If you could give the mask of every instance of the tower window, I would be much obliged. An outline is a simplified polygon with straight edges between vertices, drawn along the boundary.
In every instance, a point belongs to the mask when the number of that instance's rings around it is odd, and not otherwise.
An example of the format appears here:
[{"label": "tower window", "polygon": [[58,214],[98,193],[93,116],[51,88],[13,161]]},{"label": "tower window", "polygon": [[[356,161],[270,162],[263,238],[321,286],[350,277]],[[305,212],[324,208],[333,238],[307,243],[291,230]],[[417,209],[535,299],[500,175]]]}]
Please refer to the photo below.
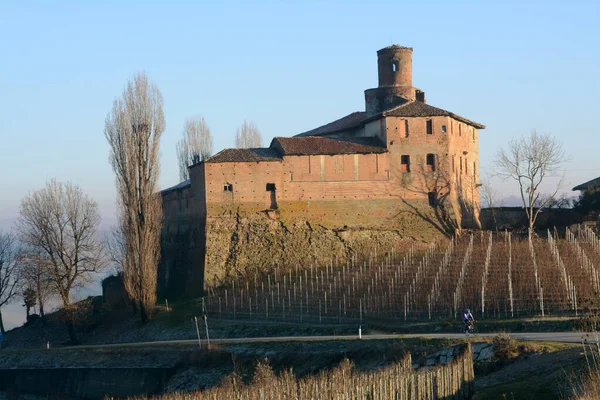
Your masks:
[{"label": "tower window", "polygon": [[427,130],[427,134],[431,135],[433,132],[433,121],[431,120],[427,120],[426,122]]},{"label": "tower window", "polygon": [[433,207],[437,206],[437,192],[433,191],[435,192],[428,192],[428,201],[430,206]]},{"label": "tower window", "polygon": [[276,188],[275,183],[267,183],[266,186],[266,191],[271,192],[275,192]]},{"label": "tower window", "polygon": [[223,191],[228,192],[232,192],[233,190],[233,185],[231,184],[224,184]]},{"label": "tower window", "polygon": [[408,120],[404,120],[405,124],[405,137],[408,138],[409,136],[409,125]]},{"label": "tower window", "polygon": [[406,172],[406,173],[410,172],[410,156],[408,155],[401,155],[401,172]]},{"label": "tower window", "polygon": [[446,133],[447,132],[447,128],[446,125],[442,125],[442,128],[441,126],[442,133]]},{"label": "tower window", "polygon": [[433,154],[427,154],[426,159],[426,164],[429,170],[434,171],[435,171],[435,155]]},{"label": "tower window", "polygon": [[392,63],[392,71],[395,72],[393,73],[398,72],[399,68],[399,64],[398,60],[393,60]]}]

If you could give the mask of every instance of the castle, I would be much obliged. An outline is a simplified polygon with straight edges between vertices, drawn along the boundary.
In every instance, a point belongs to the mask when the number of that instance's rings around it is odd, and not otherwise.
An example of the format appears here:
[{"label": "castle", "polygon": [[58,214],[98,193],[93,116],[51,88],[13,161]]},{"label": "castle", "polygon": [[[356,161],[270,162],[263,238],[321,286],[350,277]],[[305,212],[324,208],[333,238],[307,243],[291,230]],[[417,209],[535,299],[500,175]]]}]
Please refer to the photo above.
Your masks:
[{"label": "castle", "polygon": [[[163,259],[159,273],[159,292],[198,295],[202,290],[206,273],[212,268],[208,260],[208,255],[219,251],[214,241],[239,240],[240,233],[232,231],[218,239],[213,233],[223,229],[230,221],[255,214],[265,215],[269,220],[292,224],[296,221],[335,230],[355,228],[410,230],[405,216],[434,223],[447,230],[479,225],[478,133],[485,126],[448,111],[427,104],[424,92],[412,85],[412,48],[393,45],[377,51],[379,87],[365,90],[365,111],[355,112],[315,129],[290,137],[275,137],[267,148],[239,149],[225,149],[206,160],[189,167],[190,179],[162,192],[165,221],[163,232]],[[237,256],[229,254],[212,263],[225,265]]]}]

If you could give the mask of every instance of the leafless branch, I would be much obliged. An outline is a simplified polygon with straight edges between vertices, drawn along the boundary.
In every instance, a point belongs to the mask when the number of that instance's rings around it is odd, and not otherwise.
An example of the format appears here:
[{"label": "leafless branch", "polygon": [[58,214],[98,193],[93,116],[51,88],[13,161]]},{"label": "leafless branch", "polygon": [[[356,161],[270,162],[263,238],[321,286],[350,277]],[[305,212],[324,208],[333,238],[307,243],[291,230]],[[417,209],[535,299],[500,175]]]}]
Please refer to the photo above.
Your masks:
[{"label": "leafless branch", "polygon": [[21,255],[21,250],[19,245],[15,236],[9,233],[4,233],[0,232],[0,331],[4,334],[4,328],[1,311],[2,307],[14,301],[21,292],[22,284],[22,276],[20,267]]},{"label": "leafless branch", "polygon": [[177,155],[179,164],[180,176],[181,182],[189,178],[188,167],[199,162],[203,161],[212,155],[213,141],[210,130],[203,117],[199,118],[186,120],[184,130],[184,137],[177,142]]},{"label": "leafless branch", "polygon": [[[563,179],[557,184],[553,194],[540,203],[540,186],[547,176],[557,172],[568,159],[563,149],[562,144],[549,134],[540,134],[533,130],[529,136],[510,141],[507,149],[499,149],[494,162],[496,171],[495,176],[505,179],[513,179],[518,183],[522,202],[529,222],[529,230],[532,231],[538,215],[541,209],[551,202],[558,192]],[[541,208],[536,208],[539,204]]]},{"label": "leafless branch", "polygon": [[236,148],[258,148],[262,146],[262,141],[261,134],[254,122],[250,122],[244,121],[241,127],[237,129],[235,143]]},{"label": "leafless branch", "polygon": [[17,222],[17,227],[22,242],[36,254],[37,259],[32,260],[47,269],[48,278],[53,290],[61,297],[67,316],[67,323],[72,342],[77,342],[73,326],[71,311],[71,291],[88,283],[96,273],[103,269],[105,265],[104,249],[97,237],[97,230],[100,220],[97,203],[83,193],[79,187],[70,183],[64,184],[51,179],[44,189],[39,190],[24,198],[21,203],[20,216]]},{"label": "leafless branch", "polygon": [[160,138],[165,129],[162,95],[157,87],[149,82],[145,74],[139,72],[128,84],[122,95],[114,101],[113,109],[107,117],[105,125],[105,135],[111,148],[110,161],[115,174],[118,197],[120,228],[124,238],[125,258],[123,265],[124,286],[129,296],[139,307],[142,322],[149,320],[156,298],[157,270],[160,257],[160,238],[162,219],[161,197],[156,192],[159,173],[159,150]]}]

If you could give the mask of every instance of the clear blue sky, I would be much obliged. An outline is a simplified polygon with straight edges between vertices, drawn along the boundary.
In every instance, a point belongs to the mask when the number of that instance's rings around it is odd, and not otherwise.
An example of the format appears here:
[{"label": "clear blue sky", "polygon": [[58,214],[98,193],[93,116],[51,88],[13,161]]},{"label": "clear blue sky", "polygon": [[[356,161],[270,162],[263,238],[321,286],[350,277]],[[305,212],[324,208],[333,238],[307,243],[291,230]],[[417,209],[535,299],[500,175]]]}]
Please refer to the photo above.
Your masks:
[{"label": "clear blue sky", "polygon": [[[213,131],[215,152],[233,146],[236,127],[245,119],[253,120],[261,130],[265,146],[273,136],[290,136],[313,128],[357,110],[364,110],[364,90],[377,86],[376,51],[392,43],[413,47],[413,84],[426,92],[428,103],[487,125],[480,135],[480,160],[482,172],[488,167],[497,148],[534,128],[558,136],[573,159],[566,165],[565,189],[600,175],[600,128],[596,117],[600,109],[600,8],[598,1],[580,2],[402,2],[351,2],[136,2],[130,1],[64,2],[0,2],[0,229],[10,229],[22,197],[43,186],[51,178],[74,181],[98,202],[108,227],[114,218],[115,198],[113,174],[108,163],[108,148],[103,133],[105,117],[129,78],[138,70],[144,70],[163,93],[167,127],[161,142],[161,189],[178,183],[175,143],[181,136],[185,117],[203,115]],[[512,184],[499,183],[506,196],[517,192]]]}]

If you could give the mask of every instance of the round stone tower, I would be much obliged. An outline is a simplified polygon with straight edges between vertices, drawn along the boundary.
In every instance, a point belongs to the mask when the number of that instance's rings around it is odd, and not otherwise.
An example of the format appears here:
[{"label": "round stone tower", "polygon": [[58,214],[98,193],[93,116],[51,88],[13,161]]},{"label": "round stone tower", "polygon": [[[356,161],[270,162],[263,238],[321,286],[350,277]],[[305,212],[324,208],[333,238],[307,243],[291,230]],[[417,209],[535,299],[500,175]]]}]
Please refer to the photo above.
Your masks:
[{"label": "round stone tower", "polygon": [[389,86],[412,87],[412,48],[393,45],[382,49],[377,52],[378,58],[378,77],[379,87]]},{"label": "round stone tower", "polygon": [[391,45],[382,49],[377,52],[378,58],[378,88],[365,90],[365,106],[367,117],[369,117],[402,104],[408,101],[425,101],[424,93],[412,86],[412,56],[413,48],[395,45]]}]

